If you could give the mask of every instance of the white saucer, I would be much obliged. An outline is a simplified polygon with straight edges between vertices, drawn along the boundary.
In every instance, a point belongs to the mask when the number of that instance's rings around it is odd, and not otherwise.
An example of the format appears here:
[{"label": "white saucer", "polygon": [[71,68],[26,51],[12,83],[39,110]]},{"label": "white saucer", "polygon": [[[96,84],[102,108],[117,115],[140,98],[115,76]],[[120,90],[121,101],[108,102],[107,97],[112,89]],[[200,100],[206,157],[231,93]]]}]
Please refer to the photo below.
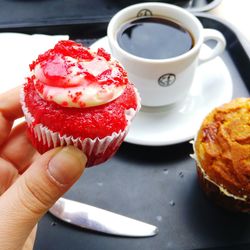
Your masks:
[{"label": "white saucer", "polygon": [[[213,108],[231,100],[233,91],[233,86],[230,74],[226,66],[221,58],[218,57],[210,61],[199,66],[192,86],[187,97],[182,102],[169,106],[157,108],[143,107],[132,123],[132,125],[125,141],[130,143],[142,145],[157,146],[174,144],[190,140],[194,137],[203,119]],[[92,45],[91,48],[96,49],[100,46],[110,52],[107,37],[103,37]],[[206,49],[210,49],[206,45]]]},{"label": "white saucer", "polygon": [[[130,130],[124,141],[135,144],[155,146],[176,144],[182,142],[192,139],[196,134],[203,119],[213,108],[231,100],[233,91],[233,86],[230,74],[226,66],[221,58],[218,57],[208,62],[200,65],[197,70],[193,84],[186,98],[182,102],[169,106],[158,108],[143,107],[132,123]],[[99,47],[102,47],[110,52],[108,42],[106,36],[93,44],[91,48],[95,49]],[[211,49],[206,46],[208,50]]]}]

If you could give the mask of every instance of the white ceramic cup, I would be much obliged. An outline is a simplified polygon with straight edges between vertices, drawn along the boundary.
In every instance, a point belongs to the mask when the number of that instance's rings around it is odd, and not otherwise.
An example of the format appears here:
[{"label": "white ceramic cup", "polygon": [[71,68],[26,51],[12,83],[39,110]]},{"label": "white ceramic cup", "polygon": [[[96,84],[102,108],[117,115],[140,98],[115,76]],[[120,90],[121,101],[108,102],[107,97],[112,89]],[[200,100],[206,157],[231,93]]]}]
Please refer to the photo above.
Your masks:
[{"label": "white ceramic cup", "polygon": [[[199,63],[208,61],[219,55],[225,49],[226,43],[224,36],[219,31],[212,29],[205,29],[200,22],[195,16],[184,9],[170,4],[155,2],[151,2],[132,5],[121,10],[113,16],[108,25],[107,35],[112,55],[121,63],[128,73],[129,80],[137,86],[142,99],[142,105],[154,107],[172,104],[182,100],[187,95],[192,83],[196,69]],[[182,55],[166,59],[148,59],[136,56],[126,51],[119,46],[117,39],[117,34],[123,25],[131,20],[142,17],[143,16],[154,16],[172,20],[188,30],[192,34],[194,41],[194,46],[188,51]],[[202,50],[202,44],[208,40],[215,40],[216,44],[214,48],[210,50]]]}]

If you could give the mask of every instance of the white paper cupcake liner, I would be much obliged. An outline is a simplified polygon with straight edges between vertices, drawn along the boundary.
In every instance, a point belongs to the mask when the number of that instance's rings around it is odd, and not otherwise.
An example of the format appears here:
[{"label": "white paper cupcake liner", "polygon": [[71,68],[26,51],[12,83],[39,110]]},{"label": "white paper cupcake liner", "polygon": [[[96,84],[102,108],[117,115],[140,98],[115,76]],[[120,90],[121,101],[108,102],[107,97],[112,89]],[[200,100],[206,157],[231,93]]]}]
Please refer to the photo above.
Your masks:
[{"label": "white paper cupcake liner", "polygon": [[217,187],[220,191],[222,193],[226,196],[230,197],[236,200],[246,201],[247,200],[247,196],[245,195],[241,196],[237,196],[230,193],[226,188],[221,185],[218,184],[211,179],[207,174],[203,168],[199,160],[198,159],[197,154],[195,148],[195,143],[197,136],[196,134],[194,140],[190,141],[193,147],[193,154],[190,154],[190,157],[194,159],[196,163],[197,168],[199,168],[202,175],[204,179],[205,179]]},{"label": "white paper cupcake liner", "polygon": [[22,87],[20,94],[20,100],[22,107],[23,112],[30,131],[41,144],[41,149],[44,145],[45,148],[52,148],[60,146],[74,145],[83,151],[87,155],[88,159],[88,165],[90,166],[102,163],[112,156],[117,150],[123,141],[127,133],[131,123],[135,115],[140,109],[140,97],[136,89],[136,94],[138,102],[137,110],[131,109],[125,111],[125,115],[127,120],[127,126],[123,131],[115,132],[110,135],[100,139],[101,138],[90,139],[92,138],[86,138],[83,140],[79,138],[74,138],[73,136],[61,135],[57,132],[52,131],[47,127],[40,123],[33,126],[35,119],[29,111],[25,103],[24,97],[25,98],[24,90]]}]

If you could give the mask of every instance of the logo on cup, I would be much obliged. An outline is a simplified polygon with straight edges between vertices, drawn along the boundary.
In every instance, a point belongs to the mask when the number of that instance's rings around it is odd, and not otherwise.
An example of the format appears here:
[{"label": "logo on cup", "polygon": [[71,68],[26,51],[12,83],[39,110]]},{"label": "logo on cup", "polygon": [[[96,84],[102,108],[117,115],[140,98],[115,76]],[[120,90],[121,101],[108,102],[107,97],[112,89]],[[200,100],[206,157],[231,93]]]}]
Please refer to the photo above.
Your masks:
[{"label": "logo on cup", "polygon": [[176,75],[172,73],[169,73],[165,74],[159,77],[158,82],[159,85],[163,87],[167,87],[171,85],[175,82],[176,78]]},{"label": "logo on cup", "polygon": [[153,16],[153,14],[151,10],[147,9],[143,9],[141,10],[137,13],[137,17],[149,16]]}]

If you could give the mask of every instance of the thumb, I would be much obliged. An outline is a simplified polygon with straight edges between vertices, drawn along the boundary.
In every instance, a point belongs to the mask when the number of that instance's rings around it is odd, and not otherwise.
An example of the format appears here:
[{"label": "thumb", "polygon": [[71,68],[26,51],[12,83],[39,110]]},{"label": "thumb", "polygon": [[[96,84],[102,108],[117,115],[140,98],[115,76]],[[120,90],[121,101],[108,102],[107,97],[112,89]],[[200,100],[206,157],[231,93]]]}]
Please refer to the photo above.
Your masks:
[{"label": "thumb", "polygon": [[21,176],[16,181],[0,198],[0,209],[1,213],[0,222],[0,247],[1,245],[1,239],[6,240],[6,235],[11,235],[11,240],[7,244],[14,244],[13,246],[5,249],[16,249],[16,246],[22,246],[33,228],[39,220],[55,202],[62,195],[74,184],[81,175],[84,169],[87,160],[84,154],[78,149],[70,146],[63,148],[57,148],[49,151],[43,155],[27,169],[25,173]]}]

